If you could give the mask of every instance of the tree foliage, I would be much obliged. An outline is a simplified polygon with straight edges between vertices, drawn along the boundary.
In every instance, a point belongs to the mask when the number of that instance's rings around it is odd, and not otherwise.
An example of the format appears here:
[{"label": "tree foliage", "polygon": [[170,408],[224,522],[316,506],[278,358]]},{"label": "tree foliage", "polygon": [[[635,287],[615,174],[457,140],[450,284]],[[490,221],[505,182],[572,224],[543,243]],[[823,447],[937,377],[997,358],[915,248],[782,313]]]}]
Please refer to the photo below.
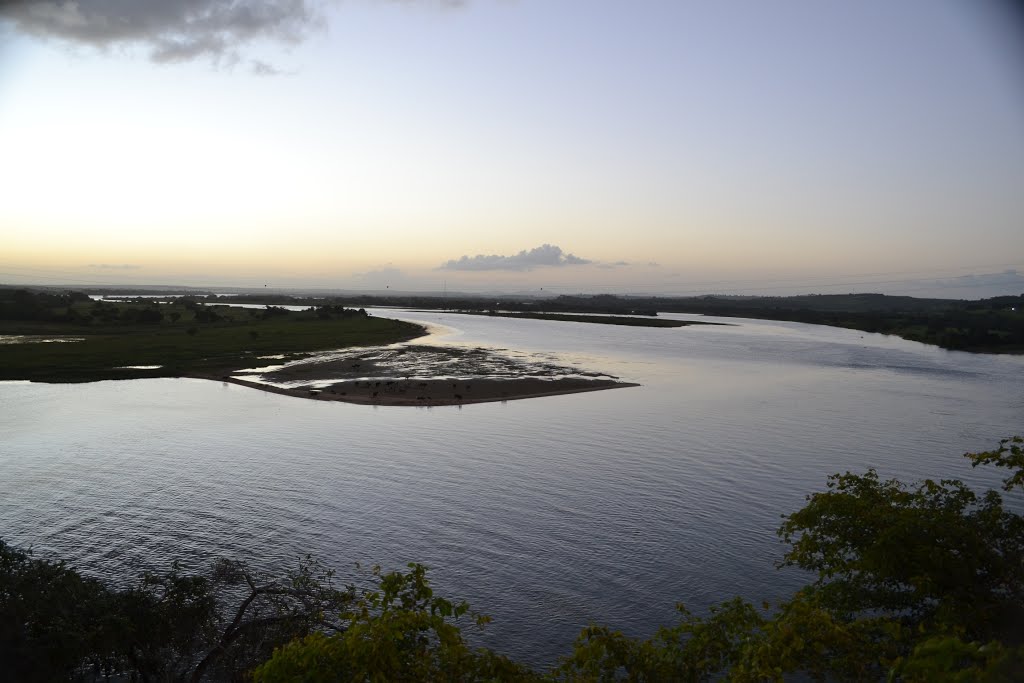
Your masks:
[{"label": "tree foliage", "polygon": [[486,617],[470,612],[467,602],[454,602],[435,596],[426,578],[426,568],[418,564],[408,564],[409,571],[384,573],[377,566],[373,571],[379,585],[374,589],[365,592],[341,615],[345,629],[332,636],[316,633],[276,651],[271,659],[256,670],[254,678],[259,683],[271,683],[295,681],[364,681],[372,683],[394,681],[522,681],[539,680],[538,676],[525,667],[483,648],[473,649],[464,640],[459,623],[464,618],[480,628],[489,621]]},{"label": "tree foliage", "polygon": [[909,486],[895,480],[882,481],[873,470],[864,475],[840,474],[830,478],[828,491],[812,495],[803,509],[787,517],[779,533],[792,545],[783,562],[816,572],[818,578],[812,586],[824,606],[844,618],[869,611],[885,614],[909,626],[945,630],[973,638],[1007,638],[1024,615],[1024,519],[1004,508],[1000,495],[992,490],[978,496],[959,480],[927,481]]},{"label": "tree foliage", "polygon": [[111,588],[94,579],[84,577],[64,563],[37,559],[0,541],[0,660],[13,681],[87,680],[111,676],[172,681],[235,679],[271,655],[274,647],[317,630],[337,629],[337,615],[353,599],[350,591],[333,589],[330,573],[308,558],[282,579],[266,581],[240,563],[221,561],[206,575],[186,574],[177,564],[165,573],[145,573],[133,587],[121,590]]}]

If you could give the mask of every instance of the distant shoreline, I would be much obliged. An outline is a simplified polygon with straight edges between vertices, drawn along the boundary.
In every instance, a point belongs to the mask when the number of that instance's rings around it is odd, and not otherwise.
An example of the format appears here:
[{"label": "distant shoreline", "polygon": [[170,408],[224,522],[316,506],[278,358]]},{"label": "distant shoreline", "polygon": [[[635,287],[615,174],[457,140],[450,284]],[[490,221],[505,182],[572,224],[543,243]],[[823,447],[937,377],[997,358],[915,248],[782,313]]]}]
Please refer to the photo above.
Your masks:
[{"label": "distant shoreline", "polygon": [[624,326],[666,328],[674,328],[698,325],[726,326],[731,323],[666,319],[652,316],[593,314],[579,314],[536,312],[498,311],[474,311],[453,310],[445,312],[450,314],[527,319],[598,324],[606,324]]},{"label": "distant shoreline", "polygon": [[502,379],[488,378],[461,379],[457,378],[440,378],[389,380],[345,380],[321,389],[279,387],[230,376],[190,375],[191,378],[218,381],[277,394],[310,400],[335,401],[366,405],[397,406],[449,406],[545,397],[640,386],[639,384],[607,379],[567,378],[547,379],[528,377]]},{"label": "distant shoreline", "polygon": [[10,335],[12,343],[0,343],[0,379],[58,383],[180,377],[222,381],[281,395],[375,405],[420,406],[456,405],[557,395],[630,386],[614,377],[562,364],[543,354],[506,354],[499,349],[414,345],[407,343],[429,334],[423,324],[372,316],[365,311],[327,304],[301,311],[279,307],[243,308],[220,305],[210,306],[185,300],[168,303],[131,301],[116,303],[94,301],[75,291],[55,294],[0,290],[0,342]]},{"label": "distant shoreline", "polygon": [[741,296],[719,295],[675,296],[577,295],[540,296],[534,295],[482,295],[450,292],[443,296],[436,293],[351,293],[315,297],[255,291],[224,297],[214,295],[203,298],[206,303],[247,302],[271,303],[277,305],[322,305],[326,302],[347,306],[384,307],[507,316],[596,323],[637,325],[660,326],[667,320],[657,315],[668,313],[815,324],[889,335],[950,350],[989,354],[1024,354],[1024,296],[1006,295],[974,300],[916,298],[872,293],[846,294],[808,294],[788,296]]}]

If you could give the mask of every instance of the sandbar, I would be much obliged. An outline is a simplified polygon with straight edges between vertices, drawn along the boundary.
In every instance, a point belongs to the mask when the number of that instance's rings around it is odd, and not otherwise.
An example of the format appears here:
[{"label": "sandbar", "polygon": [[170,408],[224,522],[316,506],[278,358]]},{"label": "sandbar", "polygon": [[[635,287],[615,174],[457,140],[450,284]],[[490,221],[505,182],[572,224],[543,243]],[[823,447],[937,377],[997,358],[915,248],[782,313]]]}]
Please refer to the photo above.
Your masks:
[{"label": "sandbar", "polygon": [[524,399],[638,386],[637,384],[610,379],[598,379],[573,377],[551,378],[524,377],[514,378],[474,378],[470,379],[434,378],[343,380],[319,389],[304,387],[286,388],[229,376],[219,378],[205,377],[273,393],[308,399],[388,406],[443,406]]},{"label": "sandbar", "polygon": [[207,379],[215,379],[268,392],[308,399],[388,406],[441,406],[524,399],[636,386],[611,375],[590,371],[564,364],[550,354],[518,353],[505,349],[403,344],[384,347],[345,349],[283,360],[282,364],[234,371],[224,375],[202,375]]}]

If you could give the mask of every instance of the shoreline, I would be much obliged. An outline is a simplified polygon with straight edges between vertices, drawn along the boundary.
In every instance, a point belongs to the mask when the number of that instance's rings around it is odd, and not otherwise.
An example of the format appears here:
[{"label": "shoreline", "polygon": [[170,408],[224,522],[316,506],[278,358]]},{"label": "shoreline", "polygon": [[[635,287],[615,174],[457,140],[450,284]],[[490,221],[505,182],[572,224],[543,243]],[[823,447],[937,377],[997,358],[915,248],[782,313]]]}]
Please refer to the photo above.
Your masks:
[{"label": "shoreline", "polygon": [[223,382],[277,394],[310,400],[337,401],[355,404],[404,407],[419,406],[447,406],[526,399],[640,386],[639,384],[606,379],[563,378],[547,379],[528,377],[502,379],[492,378],[458,379],[345,380],[320,389],[306,387],[290,388],[279,387],[230,376],[193,375],[187,377]]}]

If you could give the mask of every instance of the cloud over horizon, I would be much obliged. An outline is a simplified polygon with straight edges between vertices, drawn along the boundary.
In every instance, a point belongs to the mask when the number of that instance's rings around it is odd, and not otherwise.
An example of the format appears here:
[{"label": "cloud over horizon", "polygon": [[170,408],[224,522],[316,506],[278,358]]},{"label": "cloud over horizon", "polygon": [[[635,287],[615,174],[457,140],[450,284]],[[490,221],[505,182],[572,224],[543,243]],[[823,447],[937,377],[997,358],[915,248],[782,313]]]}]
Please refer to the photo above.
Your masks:
[{"label": "cloud over horizon", "polygon": [[537,267],[559,267],[592,264],[591,260],[585,259],[563,251],[560,247],[548,243],[530,250],[522,250],[517,254],[509,256],[480,254],[473,256],[464,255],[457,259],[449,260],[439,268],[443,270],[476,271],[510,270],[515,271],[527,271]]},{"label": "cloud over horizon", "polygon": [[[150,60],[157,63],[175,63],[207,58],[217,65],[232,66],[241,60],[240,50],[252,42],[263,40],[294,46],[326,25],[323,0],[8,0],[0,3],[0,19],[10,22],[18,32],[41,39],[52,39],[105,51],[116,46],[139,47],[146,51]],[[269,75],[275,72],[271,66],[253,59],[254,73]]]}]

